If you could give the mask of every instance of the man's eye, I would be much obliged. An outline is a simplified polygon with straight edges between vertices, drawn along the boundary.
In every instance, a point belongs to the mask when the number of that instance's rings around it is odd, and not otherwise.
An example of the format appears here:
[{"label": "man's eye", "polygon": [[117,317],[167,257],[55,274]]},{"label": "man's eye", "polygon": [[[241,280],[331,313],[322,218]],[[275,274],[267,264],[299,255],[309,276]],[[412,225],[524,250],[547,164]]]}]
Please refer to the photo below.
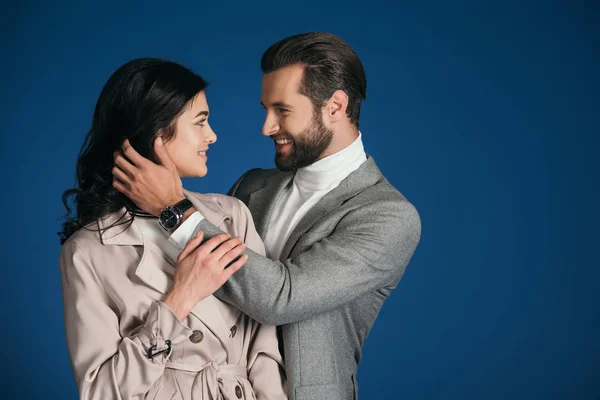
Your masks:
[{"label": "man's eye", "polygon": [[289,111],[287,109],[283,108],[278,108],[278,111],[283,114],[285,114]]}]

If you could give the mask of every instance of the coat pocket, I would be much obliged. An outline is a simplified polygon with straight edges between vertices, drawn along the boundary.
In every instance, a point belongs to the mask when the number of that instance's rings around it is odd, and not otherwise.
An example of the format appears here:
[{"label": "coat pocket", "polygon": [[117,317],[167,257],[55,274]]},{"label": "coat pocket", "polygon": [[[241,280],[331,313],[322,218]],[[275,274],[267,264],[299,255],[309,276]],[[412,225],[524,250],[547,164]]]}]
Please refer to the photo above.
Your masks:
[{"label": "coat pocket", "polygon": [[295,396],[296,400],[333,400],[340,399],[341,394],[339,385],[335,384],[328,385],[324,385],[302,386],[295,388]]}]

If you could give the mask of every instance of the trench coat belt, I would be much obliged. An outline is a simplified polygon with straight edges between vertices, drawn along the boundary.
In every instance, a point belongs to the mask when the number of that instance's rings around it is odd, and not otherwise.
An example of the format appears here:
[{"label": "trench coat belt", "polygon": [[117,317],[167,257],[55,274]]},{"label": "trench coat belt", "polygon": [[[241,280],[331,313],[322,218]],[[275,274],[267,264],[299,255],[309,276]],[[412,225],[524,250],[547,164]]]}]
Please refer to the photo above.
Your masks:
[{"label": "trench coat belt", "polygon": [[203,398],[221,398],[217,395],[222,391],[223,380],[218,378],[225,376],[234,376],[248,380],[247,370],[245,366],[237,364],[231,364],[219,365],[214,361],[201,365],[178,363],[168,361],[164,366],[167,368],[192,372],[198,372],[192,387],[192,393],[197,394],[203,393]]}]

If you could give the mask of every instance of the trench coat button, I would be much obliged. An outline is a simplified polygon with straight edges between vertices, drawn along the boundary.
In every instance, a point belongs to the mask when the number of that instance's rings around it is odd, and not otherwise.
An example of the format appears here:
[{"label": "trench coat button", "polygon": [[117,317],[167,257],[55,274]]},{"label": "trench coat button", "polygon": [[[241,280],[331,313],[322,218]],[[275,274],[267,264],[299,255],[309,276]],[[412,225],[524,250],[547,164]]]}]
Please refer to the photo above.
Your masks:
[{"label": "trench coat button", "polygon": [[236,385],[235,389],[235,393],[238,399],[241,399],[242,397],[242,390],[240,386],[238,385]]},{"label": "trench coat button", "polygon": [[230,337],[233,338],[235,337],[237,330],[237,326],[235,325],[231,328],[230,333]]},{"label": "trench coat button", "polygon": [[196,344],[201,342],[202,341],[204,336],[202,331],[196,330],[194,330],[190,336],[189,338],[192,343]]}]

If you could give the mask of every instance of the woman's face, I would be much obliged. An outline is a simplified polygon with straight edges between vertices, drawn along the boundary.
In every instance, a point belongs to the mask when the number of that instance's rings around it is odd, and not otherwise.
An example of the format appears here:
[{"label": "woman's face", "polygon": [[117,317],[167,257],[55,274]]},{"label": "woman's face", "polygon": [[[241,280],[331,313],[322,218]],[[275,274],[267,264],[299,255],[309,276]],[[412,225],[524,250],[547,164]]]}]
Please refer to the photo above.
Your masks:
[{"label": "woman's face", "polygon": [[202,177],[206,175],[208,171],[207,166],[207,152],[209,145],[216,142],[217,136],[208,123],[209,110],[205,94],[202,90],[195,96],[185,108],[183,112],[175,121],[175,133],[173,137],[164,144],[167,149],[169,154],[177,168],[180,177]]}]

